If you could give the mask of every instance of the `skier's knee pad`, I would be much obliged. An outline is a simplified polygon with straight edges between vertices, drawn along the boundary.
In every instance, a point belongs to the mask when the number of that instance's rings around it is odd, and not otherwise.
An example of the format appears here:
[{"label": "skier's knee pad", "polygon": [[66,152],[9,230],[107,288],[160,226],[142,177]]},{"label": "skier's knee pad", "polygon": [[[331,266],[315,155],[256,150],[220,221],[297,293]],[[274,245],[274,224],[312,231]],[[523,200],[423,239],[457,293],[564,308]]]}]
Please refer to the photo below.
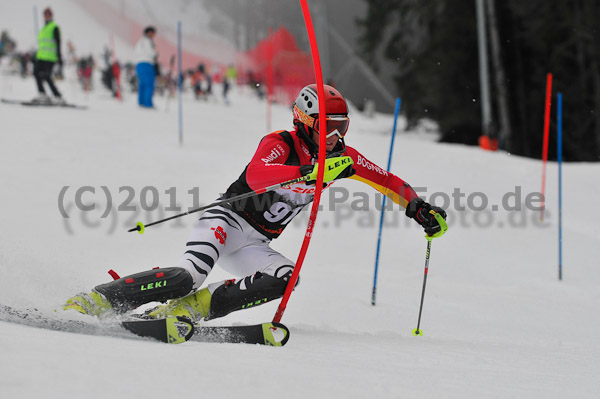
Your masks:
[{"label": "skier's knee pad", "polygon": [[173,298],[183,297],[191,292],[193,284],[193,280],[189,272],[183,268],[175,267],[151,270],[123,277],[115,281],[97,286],[95,289],[106,297],[117,312],[124,312],[134,309],[143,304],[150,302],[158,301],[163,302]]},{"label": "skier's knee pad", "polygon": [[[287,282],[291,279],[293,272],[294,274],[294,266],[290,265],[284,265],[278,267],[273,274],[273,277],[276,277],[280,279],[285,280],[287,286]],[[294,285],[294,290],[300,283],[300,277],[299,275],[296,281],[296,285]]]},{"label": "skier's knee pad", "polygon": [[208,319],[212,319],[225,316],[231,312],[260,305],[283,296],[289,279],[279,278],[257,272],[255,275],[247,277],[235,283],[228,282],[220,286],[214,291],[212,295],[209,315]]}]

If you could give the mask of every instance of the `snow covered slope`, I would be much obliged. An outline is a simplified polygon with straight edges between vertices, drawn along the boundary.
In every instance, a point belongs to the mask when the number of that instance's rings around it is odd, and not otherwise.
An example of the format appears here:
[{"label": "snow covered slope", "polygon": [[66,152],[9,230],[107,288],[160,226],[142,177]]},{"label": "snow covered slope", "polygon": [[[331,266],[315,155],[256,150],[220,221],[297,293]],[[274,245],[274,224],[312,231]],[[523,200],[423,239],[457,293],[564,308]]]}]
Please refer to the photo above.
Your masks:
[{"label": "snow covered slope", "polygon": [[[42,13],[45,7],[50,6],[54,13],[55,20],[61,28],[62,50],[66,60],[67,43],[72,42],[79,56],[87,56],[91,54],[98,58],[105,47],[109,47],[111,31],[101,24],[93,15],[89,15],[83,7],[82,2],[71,0],[52,0],[40,3],[34,0],[21,0],[17,1],[6,1],[0,2],[0,30],[6,30],[17,43],[17,49],[22,52],[37,49],[37,37],[35,31],[36,18],[39,30],[44,24]],[[117,54],[123,54],[130,53],[133,49],[133,45],[128,40],[124,40],[115,35],[115,50]]]},{"label": "snow covered slope", "polygon": [[[538,210],[509,211],[519,190],[522,203],[540,187],[540,162],[458,145],[436,144],[425,135],[402,131],[397,138],[392,170],[416,187],[427,187],[423,195],[441,205],[448,194],[450,233],[434,241],[422,321],[423,337],[413,337],[420,299],[426,242],[420,229],[404,217],[398,206],[389,212],[382,245],[377,306],[370,305],[378,216],[372,189],[355,181],[338,182],[326,194],[299,284],[282,320],[293,332],[285,348],[224,344],[187,343],[177,346],[146,341],[55,332],[0,322],[0,397],[15,398],[245,397],[332,398],[596,398],[600,389],[600,321],[597,314],[600,303],[600,233],[593,203],[600,193],[597,183],[600,165],[570,164],[564,166],[564,281],[557,281],[557,227],[556,165],[549,165],[545,222],[540,224]],[[100,89],[86,97],[67,78],[60,87],[69,100],[90,106],[88,110],[36,109],[0,104],[0,303],[19,307],[34,306],[50,313],[72,294],[110,280],[106,271],[111,268],[124,275],[156,266],[171,266],[178,260],[195,217],[148,229],[144,235],[125,232],[139,220],[150,221],[169,214],[173,194],[182,209],[214,200],[239,175],[265,132],[265,104],[240,87],[234,93],[231,106],[184,97],[184,146],[178,145],[176,101],[156,98],[157,110],[140,110],[131,94],[118,104]],[[392,118],[383,114],[369,120],[354,111],[347,141],[378,165],[386,165]],[[293,259],[298,255],[307,215],[300,215],[273,246]],[[29,98],[35,94],[34,81],[0,74],[0,97]],[[278,303],[271,303],[212,322],[249,324],[272,319]],[[272,128],[290,128],[292,114],[287,106],[274,106]],[[75,203],[76,191],[85,186],[96,190],[83,192],[82,205],[97,204],[95,211],[79,212]],[[157,209],[147,213],[141,207],[151,208],[153,186],[161,202]],[[208,281],[230,277],[216,268]],[[103,186],[111,195],[112,210],[102,219],[108,201]],[[115,210],[118,206],[133,205],[137,211]],[[485,196],[488,207],[476,212]],[[350,197],[343,203],[333,203],[346,194]],[[60,205],[71,216],[61,217]]]}]

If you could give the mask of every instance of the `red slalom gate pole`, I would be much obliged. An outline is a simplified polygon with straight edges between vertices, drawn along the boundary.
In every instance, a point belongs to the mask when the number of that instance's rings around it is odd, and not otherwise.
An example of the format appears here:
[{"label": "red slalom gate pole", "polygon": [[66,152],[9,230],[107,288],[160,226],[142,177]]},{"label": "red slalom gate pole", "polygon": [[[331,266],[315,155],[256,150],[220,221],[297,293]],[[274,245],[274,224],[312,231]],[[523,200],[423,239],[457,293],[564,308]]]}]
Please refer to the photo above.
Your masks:
[{"label": "red slalom gate pole", "polygon": [[271,114],[271,110],[273,90],[273,71],[272,67],[273,57],[273,38],[272,29],[273,28],[269,27],[268,32],[269,32],[268,41],[268,52],[266,84],[267,88],[266,92],[267,100],[267,131],[270,132],[271,130],[271,122],[272,118]]},{"label": "red slalom gate pole", "polygon": [[544,131],[543,145],[542,156],[543,163],[542,180],[542,207],[541,211],[540,220],[543,221],[545,205],[545,193],[546,171],[548,155],[549,135],[550,114],[551,108],[552,77],[552,73],[547,73],[547,78],[545,104]]},{"label": "red slalom gate pole", "polygon": [[113,34],[111,32],[110,36],[111,50],[111,55],[112,61],[113,63],[111,67],[113,72],[113,75],[115,78],[117,86],[117,93],[116,93],[118,101],[122,101],[121,93],[120,74],[120,69],[117,62],[115,49],[114,38]]},{"label": "red slalom gate pole", "polygon": [[[326,150],[326,123],[319,123],[319,146],[318,161],[319,167],[317,173],[316,191],[307,228],[302,246],[295,266],[291,277],[287,284],[285,292],[281,302],[273,318],[273,322],[280,322],[292,292],[296,284],[311,239],[315,224],[322,191]],[[326,108],[322,72],[316,37],[307,0],[300,0],[302,10],[310,44],[319,100],[319,120],[326,121]]]}]

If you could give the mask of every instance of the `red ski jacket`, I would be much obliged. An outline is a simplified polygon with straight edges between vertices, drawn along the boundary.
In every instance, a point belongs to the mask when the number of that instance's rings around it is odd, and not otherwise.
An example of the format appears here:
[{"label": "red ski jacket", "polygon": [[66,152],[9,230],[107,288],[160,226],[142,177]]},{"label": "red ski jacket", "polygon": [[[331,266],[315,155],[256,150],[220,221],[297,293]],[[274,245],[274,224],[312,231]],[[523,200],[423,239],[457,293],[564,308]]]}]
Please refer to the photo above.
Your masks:
[{"label": "red ski jacket", "polygon": [[[254,156],[241,175],[228,189],[223,197],[227,198],[301,177],[300,166],[314,164],[316,160],[305,143],[295,131],[279,131],[269,134],[262,139]],[[231,203],[225,206],[237,213],[256,229],[270,239],[278,238],[289,222],[307,205],[312,202],[316,188],[312,185],[301,182],[243,200]],[[417,195],[410,185],[397,176],[371,162],[355,149],[348,145],[342,155],[349,156],[353,159],[356,172],[351,178],[366,183],[404,207]],[[327,186],[331,186],[331,181]]]}]

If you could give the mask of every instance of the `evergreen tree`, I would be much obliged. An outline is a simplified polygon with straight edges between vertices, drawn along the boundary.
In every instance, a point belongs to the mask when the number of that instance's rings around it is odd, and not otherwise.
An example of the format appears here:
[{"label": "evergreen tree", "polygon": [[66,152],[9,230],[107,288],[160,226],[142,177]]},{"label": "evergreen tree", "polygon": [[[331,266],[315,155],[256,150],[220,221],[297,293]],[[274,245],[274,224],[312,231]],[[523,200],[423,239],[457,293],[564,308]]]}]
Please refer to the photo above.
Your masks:
[{"label": "evergreen tree", "polygon": [[[513,153],[537,158],[541,156],[546,74],[551,72],[554,78],[553,93],[562,92],[565,160],[600,161],[600,40],[597,23],[600,18],[600,2],[589,0],[575,0],[552,2],[545,0],[508,0],[495,2],[501,58],[505,81],[497,82],[507,88],[506,96],[509,100],[510,127],[506,150]],[[481,121],[475,2],[452,0],[365,0],[368,6],[367,16],[358,22],[363,33],[361,42],[364,54],[368,60],[374,60],[378,51],[382,51],[385,58],[397,65],[396,85],[403,98],[403,107],[410,123],[414,124],[421,118],[428,117],[438,122],[444,140],[475,144],[481,132]],[[495,70],[491,68],[493,119],[498,120],[498,95],[492,82]],[[552,120],[556,119],[556,99],[554,94]],[[551,126],[551,137],[555,137],[554,122]],[[555,139],[549,155],[554,156]]]}]

